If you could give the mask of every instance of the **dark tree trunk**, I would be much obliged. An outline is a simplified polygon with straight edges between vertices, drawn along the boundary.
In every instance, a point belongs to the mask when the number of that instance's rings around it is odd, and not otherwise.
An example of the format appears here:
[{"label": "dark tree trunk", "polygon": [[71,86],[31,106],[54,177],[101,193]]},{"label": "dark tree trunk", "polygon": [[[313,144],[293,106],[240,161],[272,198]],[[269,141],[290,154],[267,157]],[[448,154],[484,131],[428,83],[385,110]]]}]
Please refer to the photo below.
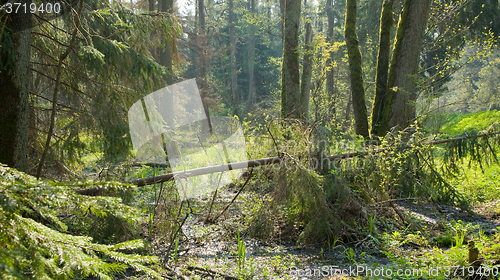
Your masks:
[{"label": "dark tree trunk", "polygon": [[377,61],[376,83],[375,98],[372,113],[372,119],[371,136],[383,136],[385,131],[380,130],[381,111],[386,100],[387,83],[390,57],[390,45],[391,37],[390,32],[394,21],[393,16],[393,8],[394,0],[385,0],[383,4],[380,23],[380,30],[379,49]]},{"label": "dark tree trunk", "polygon": [[284,32],[285,12],[286,0],[279,0],[280,6],[281,18],[281,22],[280,26],[282,35],[282,39],[284,39]]},{"label": "dark tree trunk", "polygon": [[300,118],[300,80],[299,65],[298,42],[298,35],[300,20],[301,1],[293,0],[286,0],[285,3],[284,28],[283,53],[282,72],[281,109],[281,114],[283,118]]},{"label": "dark tree trunk", "polygon": [[[31,35],[31,13],[24,13],[22,12],[10,14],[5,22],[5,26],[1,26],[0,34],[2,34],[0,52],[0,162],[17,169],[21,171],[26,171],[27,167],[28,135],[29,111],[29,94],[28,94],[30,82],[29,71]],[[22,0],[17,3],[25,3],[29,6],[31,2]]]},{"label": "dark tree trunk", "polygon": [[[255,24],[251,23],[249,28],[248,49],[248,56],[249,78],[249,90],[247,102],[247,113],[250,113],[253,109],[253,105],[255,101],[256,97],[255,80],[254,76],[255,56]],[[249,0],[249,10],[252,15],[256,14],[255,13],[255,0]]]},{"label": "dark tree trunk", "polygon": [[365,138],[369,138],[368,127],[367,112],[365,100],[364,84],[362,70],[362,60],[361,53],[359,49],[359,43],[356,31],[356,15],[357,5],[356,0],[347,0],[346,7],[345,34],[348,55],[350,74],[350,79],[352,100],[355,123],[355,128],[356,134],[363,136]]},{"label": "dark tree trunk", "polygon": [[[334,91],[334,72],[332,67],[327,73],[326,82],[326,90],[331,110],[331,114],[334,118],[336,111],[335,113],[336,108],[335,104],[336,94]],[[334,23],[333,4],[333,0],[327,0],[326,3],[327,23],[328,21],[327,30],[327,39],[329,43],[334,44],[334,37],[333,39],[334,32]],[[327,66],[332,66],[334,58],[333,57],[334,55],[332,51],[327,61]]]},{"label": "dark tree trunk", "polygon": [[[165,76],[164,79],[167,85],[173,85],[173,61],[172,59],[173,55],[172,50],[172,46],[173,42],[171,42],[168,38],[164,38],[166,41],[164,49],[160,47],[160,65],[166,67],[168,71]],[[174,95],[168,95],[170,100],[166,103],[168,107],[166,111],[168,112],[166,121],[170,126],[172,130],[174,127]],[[159,0],[161,3],[161,12],[168,13],[172,16],[174,5],[174,0]]]},{"label": "dark tree trunk", "polygon": [[[160,50],[160,63],[161,65],[166,67],[168,72],[166,75],[165,80],[168,85],[171,85],[173,82],[173,73],[172,68],[173,70],[172,55],[172,42],[165,38],[166,42],[165,47]],[[173,10],[174,0],[159,0],[161,3],[161,8],[160,12],[171,13],[169,14],[173,13]]]},{"label": "dark tree trunk", "polygon": [[392,56],[388,78],[385,102],[381,103],[379,122],[378,134],[381,135],[387,132],[391,127],[398,126],[403,129],[410,125],[415,116],[416,86],[416,76],[418,75],[419,59],[420,54],[427,21],[430,11],[432,0],[405,0],[403,10],[400,17],[397,31],[395,44]]},{"label": "dark tree trunk", "polygon": [[308,120],[309,108],[309,100],[311,88],[312,68],[312,53],[310,53],[312,50],[312,45],[313,33],[312,28],[310,22],[306,23],[305,46],[305,54],[303,60],[302,80],[301,85],[300,103],[301,109],[301,113],[300,118],[306,125]]},{"label": "dark tree trunk", "polygon": [[228,3],[229,22],[230,38],[230,44],[231,66],[231,83],[232,99],[232,103],[234,110],[234,114],[237,115],[239,114],[238,110],[239,102],[239,96],[237,87],[236,58],[236,47],[235,24],[235,20],[234,13],[233,0],[229,0]]},{"label": "dark tree trunk", "polygon": [[203,123],[203,133],[211,132],[211,127],[210,116],[207,104],[208,94],[207,68],[208,66],[208,40],[206,32],[205,17],[205,11],[204,0],[198,0],[198,14],[199,30],[198,34],[199,54],[199,82],[200,92],[207,121]]}]

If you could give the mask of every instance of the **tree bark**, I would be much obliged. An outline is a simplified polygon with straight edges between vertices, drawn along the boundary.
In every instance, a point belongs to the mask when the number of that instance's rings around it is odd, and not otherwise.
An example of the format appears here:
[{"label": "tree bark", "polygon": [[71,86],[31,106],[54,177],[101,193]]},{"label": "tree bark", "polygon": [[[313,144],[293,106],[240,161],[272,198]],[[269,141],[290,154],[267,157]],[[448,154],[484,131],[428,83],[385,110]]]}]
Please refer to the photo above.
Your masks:
[{"label": "tree bark", "polygon": [[432,0],[405,0],[403,10],[400,17],[397,31],[395,44],[390,66],[387,85],[386,101],[381,104],[380,112],[378,134],[386,133],[391,127],[398,126],[403,129],[410,125],[415,116],[416,86],[416,78],[418,74],[419,60],[419,56],[421,51],[427,20],[429,16]]},{"label": "tree bark", "polygon": [[[164,48],[161,48],[160,55],[160,64],[165,67],[167,68],[168,72],[165,77],[165,80],[168,85],[171,85],[173,82],[173,73],[172,68],[173,70],[172,55],[172,42],[167,38],[163,39],[166,40]],[[161,8],[160,12],[169,13],[169,14],[173,13],[173,10],[174,0],[158,0],[163,3],[161,3]]]},{"label": "tree bark", "polygon": [[[31,37],[31,14],[21,12],[17,13],[11,13],[6,20],[4,25],[0,31],[1,36],[0,43],[0,81],[0,162],[24,172],[27,170],[28,138],[29,108],[29,96],[30,74],[29,70]],[[31,2],[30,0],[22,0],[18,2],[29,6]],[[8,46],[9,43],[13,45]]]},{"label": "tree bark", "polygon": [[367,110],[366,108],[363,75],[362,70],[362,60],[361,53],[359,49],[359,43],[356,31],[356,22],[357,0],[347,0],[346,6],[345,35],[348,55],[350,74],[350,79],[352,100],[355,123],[355,133],[362,136],[365,138],[369,137],[368,129]]},{"label": "tree bark", "polygon": [[372,119],[371,136],[383,136],[387,131],[380,131],[381,110],[385,101],[386,101],[385,97],[387,89],[388,70],[389,70],[390,53],[391,29],[394,22],[393,15],[393,8],[394,0],[385,0],[382,8],[380,24],[380,30],[379,49],[377,61],[376,84],[375,99],[372,111]]},{"label": "tree bark", "polygon": [[[165,42],[165,47],[160,46],[160,65],[166,67],[168,72],[166,74],[163,78],[167,85],[173,85],[173,59],[172,46],[173,42],[168,38],[169,37],[167,34],[167,38],[164,38]],[[166,121],[170,128],[174,129],[174,95],[168,95],[169,100],[166,104],[168,107],[166,111],[168,112]],[[161,3],[160,8],[161,8],[160,12],[168,13],[170,17],[173,16],[174,0],[159,0]],[[169,32],[174,32],[173,30]]]},{"label": "tree bark", "polygon": [[301,85],[300,101],[301,111],[300,119],[306,124],[309,116],[309,101],[311,88],[312,68],[312,53],[310,53],[312,50],[312,45],[313,33],[312,28],[310,22],[306,22],[305,45],[305,54],[303,60],[302,80]]},{"label": "tree bark", "polygon": [[207,97],[208,87],[207,74],[208,60],[208,40],[206,32],[205,17],[205,11],[204,0],[198,0],[198,15],[199,25],[198,40],[200,53],[199,54],[199,73],[200,93],[204,109],[207,119],[203,123],[202,129],[204,134],[211,132],[211,126],[209,110],[207,104],[208,95]]},{"label": "tree bark", "polygon": [[[336,94],[334,91],[334,75],[333,67],[327,72],[326,81],[326,89],[328,100],[330,104],[331,112],[330,112],[334,117],[336,112],[335,100]],[[327,26],[327,39],[330,44],[334,44],[334,37],[333,39],[334,31],[334,23],[333,4],[333,0],[326,0]],[[326,63],[327,66],[332,66],[334,59],[333,57],[334,55],[332,51]]]},{"label": "tree bark", "polygon": [[153,12],[155,9],[155,0],[148,0],[149,8],[149,12]]},{"label": "tree bark", "polygon": [[[249,90],[247,102],[247,113],[250,113],[253,109],[253,105],[255,101],[256,92],[255,87],[254,71],[255,61],[255,24],[252,22],[249,27],[248,50],[248,56],[249,78]],[[249,10],[252,15],[255,15],[255,0],[249,0]]]},{"label": "tree bark", "polygon": [[235,24],[235,20],[234,13],[233,0],[228,0],[228,9],[230,37],[230,44],[231,66],[231,81],[232,101],[235,115],[238,115],[239,97],[237,86],[237,81],[236,58],[236,47]]},{"label": "tree bark", "polygon": [[284,34],[285,10],[286,0],[279,0],[280,8],[281,21],[280,26],[282,37],[283,41],[284,39]]},{"label": "tree bark", "polygon": [[300,77],[299,68],[298,39],[298,33],[300,21],[300,17],[301,1],[293,0],[285,0],[284,29],[283,51],[282,74],[281,105],[281,114],[283,118],[294,118],[299,119],[300,115]]}]

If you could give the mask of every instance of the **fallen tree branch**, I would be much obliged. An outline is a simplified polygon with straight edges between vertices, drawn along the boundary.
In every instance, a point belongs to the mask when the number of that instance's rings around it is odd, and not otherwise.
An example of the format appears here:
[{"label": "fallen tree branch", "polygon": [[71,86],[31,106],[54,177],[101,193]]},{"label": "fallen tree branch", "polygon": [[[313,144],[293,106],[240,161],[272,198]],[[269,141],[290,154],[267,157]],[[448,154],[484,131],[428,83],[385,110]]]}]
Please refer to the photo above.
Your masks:
[{"label": "fallen tree branch", "polygon": [[235,196],[233,198],[231,201],[218,216],[211,221],[212,222],[214,223],[223,215],[236,199],[242,191],[249,181],[252,176],[253,170],[253,168],[251,168],[251,169],[247,178],[247,179],[242,186]]},{"label": "fallen tree branch", "polygon": [[[268,158],[247,161],[200,168],[183,171],[180,171],[167,174],[143,178],[131,181],[130,183],[139,186],[144,186],[164,182],[176,177],[183,178],[202,175],[239,169],[256,167],[266,165],[277,164],[285,161],[279,157],[272,157]],[[390,150],[392,148],[380,148],[365,152],[355,152],[347,153],[326,157],[328,160],[333,161],[340,159],[344,159],[356,157],[361,155],[376,154]],[[500,134],[500,132],[496,132],[492,133],[487,133],[441,140],[433,141],[426,144],[429,145],[436,145],[440,144],[460,141],[473,138],[477,138],[496,135]]]},{"label": "fallen tree branch", "polygon": [[204,268],[192,266],[188,266],[188,270],[199,273],[204,275],[213,277],[216,276],[222,277],[227,280],[238,280],[239,278],[225,274],[212,270]]}]

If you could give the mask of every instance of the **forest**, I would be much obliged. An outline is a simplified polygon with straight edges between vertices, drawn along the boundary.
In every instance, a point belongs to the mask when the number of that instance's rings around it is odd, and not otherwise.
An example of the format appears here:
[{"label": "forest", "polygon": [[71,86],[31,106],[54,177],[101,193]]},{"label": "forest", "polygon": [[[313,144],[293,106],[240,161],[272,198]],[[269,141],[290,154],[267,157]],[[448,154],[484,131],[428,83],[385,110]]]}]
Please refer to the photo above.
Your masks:
[{"label": "forest", "polygon": [[500,0],[81,0],[0,0],[0,279],[500,279],[500,47]]}]

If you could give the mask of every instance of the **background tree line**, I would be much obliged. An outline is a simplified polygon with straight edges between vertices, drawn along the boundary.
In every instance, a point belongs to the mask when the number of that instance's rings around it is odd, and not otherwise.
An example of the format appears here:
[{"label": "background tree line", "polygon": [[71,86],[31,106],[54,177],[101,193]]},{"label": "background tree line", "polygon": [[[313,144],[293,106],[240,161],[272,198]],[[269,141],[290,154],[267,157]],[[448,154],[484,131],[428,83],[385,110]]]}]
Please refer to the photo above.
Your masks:
[{"label": "background tree line", "polygon": [[[449,105],[479,95],[488,105],[473,108],[493,109],[499,107],[494,75],[486,76],[485,65],[495,70],[496,44],[498,33],[498,0],[401,1],[335,1],[233,0],[223,1],[199,0],[183,3],[172,0],[146,1],[85,2],[80,11],[76,3],[67,3],[65,14],[51,22],[40,16],[2,13],[1,85],[1,161],[24,170],[40,175],[45,157],[62,162],[79,160],[83,154],[98,153],[106,163],[130,156],[130,142],[125,112],[135,100],[164,86],[189,78],[197,78],[207,115],[237,115],[241,118],[262,119],[263,114],[299,119],[305,124],[315,124],[321,137],[351,131],[365,138],[384,135],[393,127],[406,128],[419,116],[447,100],[447,108],[472,108],[468,105]],[[178,14],[178,4],[191,6],[185,14]],[[480,74],[487,80],[484,87],[477,84]],[[453,90],[465,82],[463,89]],[[34,28],[19,28],[24,24]]]}]

